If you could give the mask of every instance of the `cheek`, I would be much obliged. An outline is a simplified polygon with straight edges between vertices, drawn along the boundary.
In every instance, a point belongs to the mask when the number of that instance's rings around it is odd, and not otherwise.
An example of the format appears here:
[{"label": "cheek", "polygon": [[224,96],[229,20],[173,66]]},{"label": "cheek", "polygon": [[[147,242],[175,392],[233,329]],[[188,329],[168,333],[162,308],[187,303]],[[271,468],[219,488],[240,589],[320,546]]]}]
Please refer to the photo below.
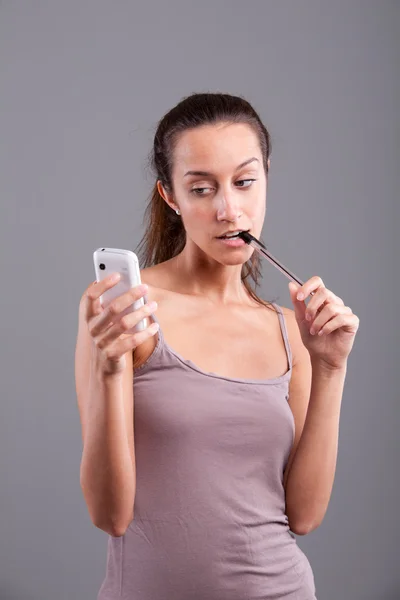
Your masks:
[{"label": "cheek", "polygon": [[205,230],[205,226],[212,222],[212,212],[209,208],[199,203],[196,207],[192,207],[186,212],[185,217],[185,224],[187,229],[203,231]]},{"label": "cheek", "polygon": [[247,216],[254,222],[258,222],[263,220],[265,216],[266,207],[265,202],[260,203],[256,203],[248,208],[246,211]]}]

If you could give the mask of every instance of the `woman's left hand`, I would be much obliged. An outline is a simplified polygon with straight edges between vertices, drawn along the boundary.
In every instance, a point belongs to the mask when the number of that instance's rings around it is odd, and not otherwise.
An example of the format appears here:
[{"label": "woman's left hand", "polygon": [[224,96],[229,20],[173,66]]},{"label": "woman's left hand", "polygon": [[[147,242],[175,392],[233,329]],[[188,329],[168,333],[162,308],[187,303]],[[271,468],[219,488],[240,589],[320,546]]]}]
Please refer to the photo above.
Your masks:
[{"label": "woman's left hand", "polygon": [[[350,307],[345,306],[343,300],[327,289],[319,276],[313,276],[301,286],[293,282],[289,282],[289,290],[294,308],[296,320],[298,324],[303,343],[308,350],[311,358],[332,369],[341,369],[346,367],[348,355],[350,354],[359,325],[359,319],[352,311]],[[311,292],[315,292],[306,306],[305,302]],[[301,291],[305,298],[298,300],[297,296]],[[310,321],[305,318],[310,315]]]}]

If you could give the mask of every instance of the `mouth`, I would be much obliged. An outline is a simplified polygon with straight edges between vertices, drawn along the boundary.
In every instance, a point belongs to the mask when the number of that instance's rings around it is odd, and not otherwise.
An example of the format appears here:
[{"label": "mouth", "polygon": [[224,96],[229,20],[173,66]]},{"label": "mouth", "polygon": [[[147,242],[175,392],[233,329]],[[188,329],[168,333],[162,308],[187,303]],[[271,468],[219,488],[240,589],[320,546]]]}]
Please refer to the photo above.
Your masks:
[{"label": "mouth", "polygon": [[227,232],[221,236],[217,237],[217,239],[226,240],[234,240],[241,239],[239,234],[243,232],[248,232],[251,230],[240,230],[242,229],[238,230]]}]

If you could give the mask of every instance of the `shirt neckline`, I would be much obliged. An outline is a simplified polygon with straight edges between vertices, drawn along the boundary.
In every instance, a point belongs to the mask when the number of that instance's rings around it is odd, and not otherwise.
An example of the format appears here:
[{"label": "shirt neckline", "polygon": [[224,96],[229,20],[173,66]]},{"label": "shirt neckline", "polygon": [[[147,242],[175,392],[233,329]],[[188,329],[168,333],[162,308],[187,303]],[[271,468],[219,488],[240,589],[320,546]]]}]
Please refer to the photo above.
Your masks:
[{"label": "shirt neckline", "polygon": [[292,367],[290,366],[288,370],[282,375],[274,378],[262,379],[234,378],[211,372],[204,371],[192,361],[188,359],[185,359],[167,343],[160,329],[158,333],[160,337],[157,344],[161,342],[162,337],[162,344],[166,351],[173,355],[181,363],[188,368],[204,376],[235,383],[257,385],[272,385],[282,383],[286,381],[290,378]]},{"label": "shirt neckline", "polygon": [[[168,353],[178,360],[183,366],[196,372],[203,376],[207,377],[245,385],[276,385],[287,382],[290,379],[292,371],[292,365],[288,356],[289,364],[289,369],[282,375],[274,378],[264,379],[256,379],[234,378],[221,375],[216,373],[204,371],[192,361],[184,358],[167,343],[164,336],[159,322],[155,314],[153,314],[149,317],[160,326],[157,334],[158,337],[156,345],[152,353],[144,364],[137,369],[139,371],[147,366],[153,359],[160,352],[162,348]],[[279,321],[281,317],[278,310],[277,310]],[[147,304],[147,296],[145,296],[145,301]],[[280,324],[282,333],[283,334],[281,322]],[[285,339],[285,350],[287,348]]]}]

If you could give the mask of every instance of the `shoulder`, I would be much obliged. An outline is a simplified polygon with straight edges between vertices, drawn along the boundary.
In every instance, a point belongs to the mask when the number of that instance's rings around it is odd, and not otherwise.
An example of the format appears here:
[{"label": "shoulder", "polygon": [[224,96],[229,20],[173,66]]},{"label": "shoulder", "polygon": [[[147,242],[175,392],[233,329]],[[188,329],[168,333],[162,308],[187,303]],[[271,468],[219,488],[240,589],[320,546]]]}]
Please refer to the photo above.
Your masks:
[{"label": "shoulder", "polygon": [[160,263],[160,264],[145,268],[141,270],[141,282],[148,285],[148,300],[160,303],[168,293],[171,288],[171,277],[167,268],[164,267],[165,263]]},{"label": "shoulder", "polygon": [[284,306],[276,305],[282,312],[285,322],[293,358],[293,366],[299,362],[307,361],[309,354],[303,343],[295,315],[295,311],[292,309]]}]

